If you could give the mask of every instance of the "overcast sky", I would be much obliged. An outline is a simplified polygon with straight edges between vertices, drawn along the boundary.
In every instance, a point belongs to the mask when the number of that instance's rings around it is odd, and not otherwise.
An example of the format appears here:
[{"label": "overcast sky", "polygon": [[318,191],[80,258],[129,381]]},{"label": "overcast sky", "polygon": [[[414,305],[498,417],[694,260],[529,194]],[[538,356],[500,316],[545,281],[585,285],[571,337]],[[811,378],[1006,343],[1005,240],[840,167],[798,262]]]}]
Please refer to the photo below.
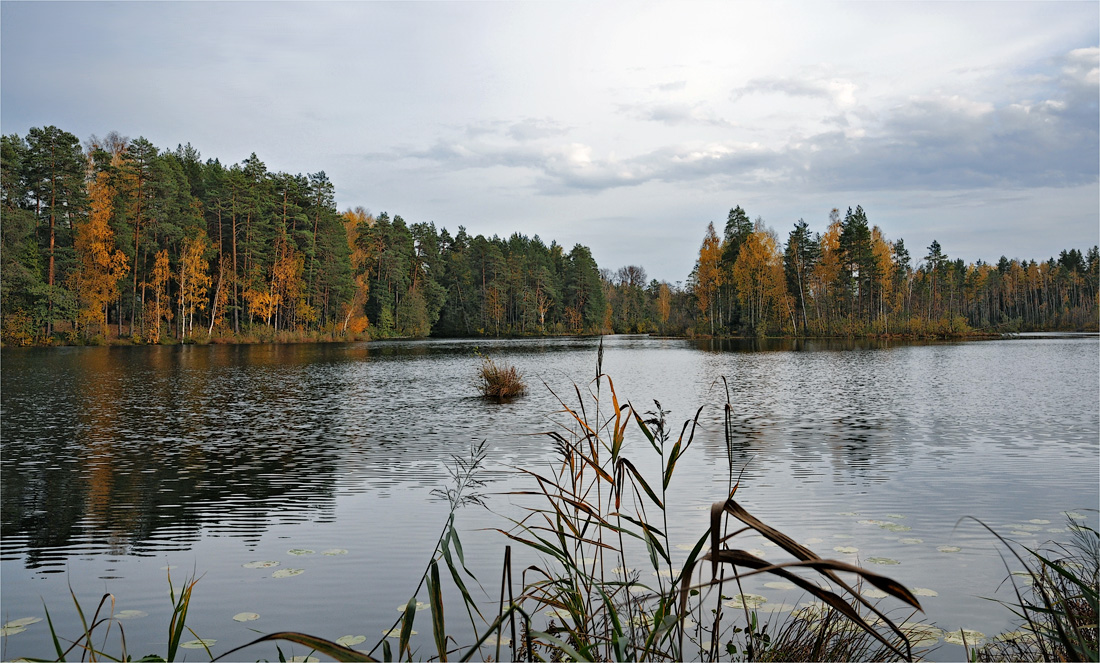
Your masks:
[{"label": "overcast sky", "polygon": [[255,152],[271,171],[326,172],[334,182],[340,210],[356,206],[484,235],[520,233],[590,246],[601,268],[641,264],[653,279],[687,280],[709,221],[720,230],[735,204],[774,227],[783,240],[799,217],[823,232],[830,209],[861,205],[889,239],[903,238],[915,259],[937,238],[950,258],[995,261],[999,256],[1044,259],[1066,248],[1086,249],[1100,242],[1100,73],[1100,2],[919,3],[357,2],[3,2],[0,6],[0,130],[25,136],[30,127],[54,124],[82,138],[116,131],[133,139],[142,135],[164,150],[189,141],[205,157],[235,164]]}]

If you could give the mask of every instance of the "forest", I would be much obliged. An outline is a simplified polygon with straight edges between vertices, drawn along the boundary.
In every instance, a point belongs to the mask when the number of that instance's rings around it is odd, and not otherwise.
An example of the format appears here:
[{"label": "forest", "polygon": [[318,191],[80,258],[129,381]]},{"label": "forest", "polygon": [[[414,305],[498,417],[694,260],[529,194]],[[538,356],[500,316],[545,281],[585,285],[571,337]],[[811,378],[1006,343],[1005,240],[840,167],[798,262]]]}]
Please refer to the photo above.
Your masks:
[{"label": "forest", "polygon": [[1097,330],[1099,249],[1068,249],[1044,261],[1002,257],[996,264],[951,259],[937,241],[912,256],[901,238],[890,242],[860,208],[831,211],[825,231],[813,233],[801,218],[783,239],[759,217],[753,222],[740,206],[731,208],[721,237],[711,223],[703,237],[695,268],[683,285],[650,280],[640,265],[601,270],[587,247],[513,233],[509,238],[472,236],[460,225],[454,234],[429,222],[406,222],[399,214],[374,214],[361,207],[338,212],[334,184],[323,171],[306,175],[270,172],[255,154],[231,166],[202,156],[189,144],[161,150],[142,137],[131,140],[116,133],[81,140],[53,125],[3,137],[0,182],[0,336],[6,345],[331,340],[395,337],[640,333],[743,336],[944,336],[1036,330]]}]

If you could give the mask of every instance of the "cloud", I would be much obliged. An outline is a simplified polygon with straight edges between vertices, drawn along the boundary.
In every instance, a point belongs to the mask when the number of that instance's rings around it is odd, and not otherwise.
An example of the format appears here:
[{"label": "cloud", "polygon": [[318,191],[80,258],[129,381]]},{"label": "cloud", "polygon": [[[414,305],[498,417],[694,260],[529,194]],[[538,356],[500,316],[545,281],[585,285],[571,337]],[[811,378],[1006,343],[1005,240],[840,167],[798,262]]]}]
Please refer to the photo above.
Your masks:
[{"label": "cloud", "polygon": [[659,122],[671,126],[693,125],[719,127],[734,127],[734,124],[717,116],[701,103],[654,102],[650,103],[624,104],[619,106],[619,112],[643,121]]},{"label": "cloud", "polygon": [[731,94],[731,100],[735,102],[754,94],[780,94],[789,96],[827,99],[837,106],[843,108],[853,107],[857,103],[855,95],[858,87],[854,82],[839,78],[821,79],[785,77],[763,77],[750,80],[746,85],[736,89]]}]

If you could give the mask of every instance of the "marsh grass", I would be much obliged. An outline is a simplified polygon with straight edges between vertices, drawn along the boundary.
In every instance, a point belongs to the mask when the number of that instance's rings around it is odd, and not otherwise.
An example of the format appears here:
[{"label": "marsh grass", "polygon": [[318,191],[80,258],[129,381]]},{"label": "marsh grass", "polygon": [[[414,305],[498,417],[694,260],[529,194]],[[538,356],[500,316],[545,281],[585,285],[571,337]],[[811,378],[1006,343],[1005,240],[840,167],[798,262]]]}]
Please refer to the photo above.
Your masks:
[{"label": "marsh grass", "polygon": [[1019,630],[999,636],[992,642],[974,652],[979,661],[1032,660],[1063,661],[1096,661],[1100,656],[1098,645],[1098,593],[1100,589],[1100,532],[1071,518],[1067,520],[1072,537],[1067,544],[1050,544],[1044,548],[1033,549],[1017,545],[1001,536],[979,521],[1005,545],[1011,556],[1023,565],[1030,580],[1030,587],[1021,588],[1012,573],[1007,576],[1016,597],[1015,603],[1000,601],[1019,618]]},{"label": "marsh grass", "polygon": [[489,357],[478,353],[482,361],[477,374],[477,388],[484,398],[495,400],[499,402],[509,400],[522,395],[526,393],[527,388],[522,375],[514,365],[499,363]]}]

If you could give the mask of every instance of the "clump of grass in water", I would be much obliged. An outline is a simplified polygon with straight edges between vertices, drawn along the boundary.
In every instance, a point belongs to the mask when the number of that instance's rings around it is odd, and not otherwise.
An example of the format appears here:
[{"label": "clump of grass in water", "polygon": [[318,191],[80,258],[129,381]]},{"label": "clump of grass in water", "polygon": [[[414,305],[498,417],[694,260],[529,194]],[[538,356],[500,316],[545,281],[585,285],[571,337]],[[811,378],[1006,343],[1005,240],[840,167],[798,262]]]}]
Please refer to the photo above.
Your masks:
[{"label": "clump of grass in water", "polygon": [[[1098,593],[1100,589],[1100,532],[1071,518],[1067,521],[1073,538],[1068,544],[1055,544],[1044,550],[1015,546],[983,523],[979,522],[997,537],[1023,566],[1030,581],[1030,587],[1020,589],[1012,572],[1008,575],[1017,599],[1016,603],[1004,603],[1020,620],[1020,630],[1003,634],[974,653],[979,661],[1034,660],[1095,661],[1100,657],[1098,642]],[[1018,551],[1017,547],[1023,548],[1027,556]]]},{"label": "clump of grass in water", "polygon": [[508,400],[526,394],[526,385],[521,374],[515,366],[503,363],[499,364],[489,357],[479,353],[482,363],[478,371],[478,388],[483,397],[500,401]]}]

